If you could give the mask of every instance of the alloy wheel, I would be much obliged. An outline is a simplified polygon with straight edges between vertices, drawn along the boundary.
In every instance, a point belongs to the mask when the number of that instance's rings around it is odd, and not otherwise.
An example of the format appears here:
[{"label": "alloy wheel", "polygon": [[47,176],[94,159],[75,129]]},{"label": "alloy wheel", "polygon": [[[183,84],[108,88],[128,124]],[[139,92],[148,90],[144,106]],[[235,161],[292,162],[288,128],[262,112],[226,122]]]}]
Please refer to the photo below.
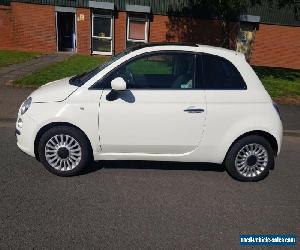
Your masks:
[{"label": "alloy wheel", "polygon": [[50,166],[60,171],[68,171],[72,170],[77,167],[81,159],[82,155],[82,151],[80,145],[76,139],[69,135],[60,134],[52,137],[48,140],[45,146],[45,157]]},{"label": "alloy wheel", "polygon": [[267,166],[268,162],[268,153],[265,147],[259,144],[255,143],[251,143],[244,146],[242,148],[238,153],[235,159],[235,166],[239,174],[245,177],[255,177],[261,174]]}]

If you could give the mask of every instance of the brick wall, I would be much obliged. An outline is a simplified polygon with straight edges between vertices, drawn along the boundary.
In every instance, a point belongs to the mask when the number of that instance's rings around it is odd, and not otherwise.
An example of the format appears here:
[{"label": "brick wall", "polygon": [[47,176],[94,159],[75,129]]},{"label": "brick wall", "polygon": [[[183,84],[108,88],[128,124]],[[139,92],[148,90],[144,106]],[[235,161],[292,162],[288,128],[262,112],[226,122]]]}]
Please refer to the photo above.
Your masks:
[{"label": "brick wall", "polygon": [[[77,31],[77,50],[79,53],[86,54],[90,54],[91,52],[91,13],[90,9],[84,8],[78,8],[76,9],[76,13],[77,21],[76,19]],[[84,16],[84,20],[79,20],[80,14]]]},{"label": "brick wall", "polygon": [[167,37],[168,27],[167,28],[168,20],[168,16],[166,16],[154,15],[152,20],[151,20],[150,24],[149,41],[152,42],[158,42],[167,41]]},{"label": "brick wall", "polygon": [[11,8],[10,6],[6,6],[0,5],[0,48],[5,49],[13,49],[13,26]]},{"label": "brick wall", "polygon": [[259,29],[256,34],[254,45],[252,52],[251,64],[255,65],[276,67],[291,68],[300,69],[300,27],[283,26],[275,25],[270,25],[260,24]]},{"label": "brick wall", "polygon": [[13,20],[14,46],[14,48],[18,50],[35,51],[51,52],[56,51],[56,38],[55,15],[54,6],[46,5],[41,5],[31,4],[12,2],[11,4]]},{"label": "brick wall", "polygon": [[[50,5],[41,5],[12,2],[10,6],[0,6],[0,49],[13,49],[29,51],[56,52],[56,38],[55,7]],[[256,36],[253,48],[251,63],[255,65],[260,65],[274,67],[283,67],[300,69],[300,27],[272,25],[260,24]],[[159,42],[170,41],[207,44],[219,46],[221,41],[221,35],[220,22],[213,20],[204,20],[181,17],[154,15],[150,21],[149,42]],[[84,15],[84,20],[76,20],[77,30],[77,49],[79,53],[87,54],[91,54],[91,10],[87,8],[77,8],[76,14],[77,18],[82,14]],[[117,53],[125,49],[126,37],[126,12],[119,12],[115,14],[114,27],[114,52]],[[238,24],[232,23],[230,27],[230,47],[235,49],[235,39],[238,28]]]},{"label": "brick wall", "polygon": [[126,39],[125,41],[126,35],[126,19],[127,15],[126,12],[118,12],[115,17],[114,24],[114,45],[115,53],[118,53],[124,50],[125,49],[125,45]]},{"label": "brick wall", "polygon": [[[205,20],[187,17],[165,16],[154,15],[151,21],[150,26],[150,42],[162,42],[164,41],[173,42],[192,43],[207,44],[215,46],[219,46],[223,43],[222,34],[221,23],[216,20]],[[228,32],[230,38],[229,45],[231,48],[235,48],[235,40],[239,24],[235,23],[230,23],[229,27]]]}]

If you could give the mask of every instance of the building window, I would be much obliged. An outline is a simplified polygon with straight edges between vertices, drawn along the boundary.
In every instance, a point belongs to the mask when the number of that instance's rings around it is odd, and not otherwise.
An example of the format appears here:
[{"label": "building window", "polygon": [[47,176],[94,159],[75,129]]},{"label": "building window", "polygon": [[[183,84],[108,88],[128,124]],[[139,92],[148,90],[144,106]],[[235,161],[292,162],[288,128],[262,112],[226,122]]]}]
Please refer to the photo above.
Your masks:
[{"label": "building window", "polygon": [[94,12],[92,16],[92,50],[93,54],[112,55],[113,49],[113,17],[111,12]]},{"label": "building window", "polygon": [[145,14],[130,14],[128,15],[127,24],[127,38],[126,47],[128,47],[141,43],[146,43],[148,42],[148,38],[149,20],[147,15]]}]

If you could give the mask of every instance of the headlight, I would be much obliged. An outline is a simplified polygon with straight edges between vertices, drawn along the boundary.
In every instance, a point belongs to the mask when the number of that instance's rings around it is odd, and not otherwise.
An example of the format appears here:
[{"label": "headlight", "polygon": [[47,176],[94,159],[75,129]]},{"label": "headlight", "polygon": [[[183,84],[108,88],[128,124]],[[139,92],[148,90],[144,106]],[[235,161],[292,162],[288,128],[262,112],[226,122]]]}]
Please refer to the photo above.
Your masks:
[{"label": "headlight", "polygon": [[21,116],[22,115],[28,110],[31,105],[32,99],[30,96],[27,100],[25,100],[21,106],[21,110],[20,108],[21,112]]}]

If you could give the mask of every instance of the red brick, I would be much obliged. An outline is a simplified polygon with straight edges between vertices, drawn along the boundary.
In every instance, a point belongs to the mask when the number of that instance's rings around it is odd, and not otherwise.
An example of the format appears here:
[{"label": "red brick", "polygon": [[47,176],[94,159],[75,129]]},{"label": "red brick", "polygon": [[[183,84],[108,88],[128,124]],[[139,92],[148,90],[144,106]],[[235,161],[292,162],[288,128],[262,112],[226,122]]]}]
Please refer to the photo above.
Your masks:
[{"label": "red brick", "polygon": [[13,25],[12,16],[11,6],[6,6],[0,5],[0,48],[3,49],[13,49],[13,28],[12,23]]},{"label": "red brick", "polygon": [[[221,23],[216,20],[206,20],[194,18],[186,17],[164,16],[154,15],[151,23],[150,24],[150,42],[161,42],[165,41],[172,42],[195,43],[200,44],[204,44],[218,46],[222,43],[222,36]],[[230,47],[235,48],[235,40],[238,24],[234,23],[229,24]]]},{"label": "red brick", "polygon": [[272,25],[260,24],[259,29],[256,33],[255,41],[253,47],[251,60],[251,64],[259,66],[265,66],[276,67],[289,68],[300,69],[300,27],[283,26],[277,25]]},{"label": "red brick", "polygon": [[[91,52],[91,13],[90,9],[84,8],[78,8],[76,9],[76,13],[77,21],[76,19],[77,27],[77,50],[79,53],[86,54],[90,54]],[[80,17],[80,14],[84,16],[84,20],[79,20],[78,17]]]},{"label": "red brick", "polygon": [[25,3],[11,2],[12,15],[13,23],[14,44],[14,48],[18,50],[35,51],[51,52],[56,51],[56,38],[55,15],[54,6],[46,5],[27,4]]},{"label": "red brick", "polygon": [[126,46],[126,39],[125,41],[126,35],[126,20],[127,16],[126,12],[118,12],[116,16],[115,15],[114,26],[114,45],[115,53],[118,53],[124,50]]}]

